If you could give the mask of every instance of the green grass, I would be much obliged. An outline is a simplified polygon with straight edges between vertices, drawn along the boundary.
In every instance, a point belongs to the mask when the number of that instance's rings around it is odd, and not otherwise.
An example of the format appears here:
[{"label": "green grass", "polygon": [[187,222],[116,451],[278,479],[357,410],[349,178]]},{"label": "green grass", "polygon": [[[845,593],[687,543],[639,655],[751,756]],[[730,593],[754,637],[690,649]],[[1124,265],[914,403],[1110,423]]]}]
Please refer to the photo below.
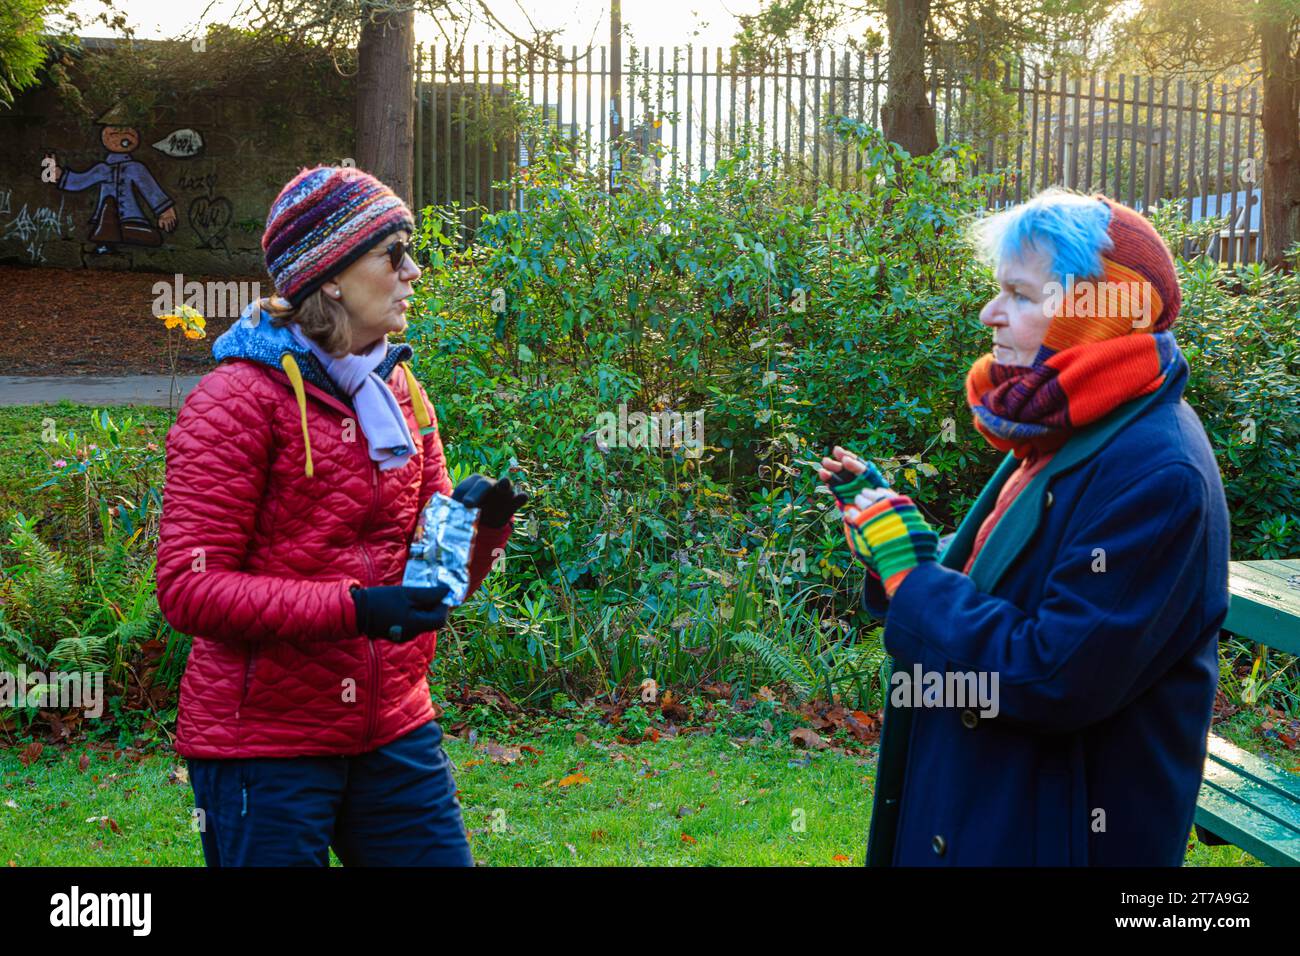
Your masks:
[{"label": "green grass", "polygon": [[[54,419],[56,432],[64,433],[71,428],[80,434],[90,432],[89,415],[98,409],[65,401],[56,404],[29,406],[0,406],[0,516],[15,510],[31,510],[37,501],[30,491],[48,476],[50,457],[42,448],[43,421],[47,418]],[[152,437],[141,436],[140,444],[152,440],[161,447],[175,414],[166,408],[147,406],[104,406],[115,421],[130,416],[142,426],[153,431]]]},{"label": "green grass", "polygon": [[[578,731],[571,726],[503,741],[514,748],[526,743],[541,753],[522,752],[515,763],[499,764],[463,740],[448,740],[474,856],[483,864],[501,866],[617,865],[850,866],[863,864],[875,758],[797,750],[780,740],[737,744],[721,732],[624,747],[589,726],[590,741],[575,743]],[[187,782],[168,778],[183,762],[160,754],[136,761],[90,752],[90,764],[83,772],[77,765],[83,749],[49,750],[25,769],[12,752],[0,757],[0,865],[201,866],[199,837],[191,828],[192,792]],[[1262,865],[1236,847],[1208,847],[1194,843],[1185,862],[1193,866]],[[560,785],[576,773],[587,781]],[[98,821],[110,817],[120,832]]]},{"label": "green grass", "polygon": [[[530,741],[537,751],[508,766],[494,762],[462,740],[447,740],[475,858],[488,865],[850,865],[863,863],[873,761],[827,753],[806,754],[783,744],[732,745],[725,736],[690,736],[634,746],[575,745],[573,731],[557,731]],[[183,762],[156,755],[137,762],[92,754],[88,769],[78,770],[79,748],[66,753],[47,753],[25,769],[12,753],[0,758],[0,865],[202,865],[198,835],[191,830],[192,792],[187,782],[169,782],[169,773]],[[590,782],[559,785],[577,771]],[[98,821],[105,815],[118,825],[118,833]]]},{"label": "green grass", "polygon": [[[464,745],[448,748],[460,768],[457,779],[475,855],[495,865],[861,865],[865,848],[874,760],[825,752],[807,753],[781,743],[734,744],[725,735],[691,736],[628,747],[575,746],[572,732],[557,731],[536,744],[543,754],[515,764],[478,763]],[[560,787],[561,781],[580,774],[587,781]]]}]

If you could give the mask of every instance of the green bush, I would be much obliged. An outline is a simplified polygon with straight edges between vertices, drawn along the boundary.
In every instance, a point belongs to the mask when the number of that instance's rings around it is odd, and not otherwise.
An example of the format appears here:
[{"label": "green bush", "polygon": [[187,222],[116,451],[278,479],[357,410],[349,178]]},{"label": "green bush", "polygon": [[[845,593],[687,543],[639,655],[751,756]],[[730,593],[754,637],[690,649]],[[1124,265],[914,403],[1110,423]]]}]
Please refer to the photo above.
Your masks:
[{"label": "green bush", "polygon": [[[913,159],[869,129],[842,120],[838,132],[857,141],[863,155],[862,191],[821,188],[813,202],[776,160],[741,147],[698,183],[668,177],[660,190],[637,179],[611,197],[601,177],[576,169],[564,144],[544,141],[518,182],[524,209],[485,216],[473,247],[457,250],[444,211],[425,209],[421,241],[430,268],[421,284],[410,335],[444,426],[449,455],[459,466],[525,478],[535,497],[504,565],[485,585],[487,600],[458,614],[457,638],[444,637],[444,663],[466,680],[487,680],[524,695],[633,685],[647,675],[673,685],[720,679],[746,689],[781,679],[805,695],[852,691],[860,701],[879,700],[879,636],[856,607],[859,578],[843,546],[838,518],[808,465],[839,442],[874,456],[944,524],[957,518],[997,459],[969,425],[960,390],[967,366],[986,338],[975,318],[985,286],[959,233],[980,207],[988,179],[944,175],[971,162],[962,146]],[[610,439],[600,416],[616,416],[622,404],[628,413],[702,412],[703,441],[640,447]]]},{"label": "green bush", "polygon": [[1174,329],[1193,369],[1186,397],[1200,415],[1214,446],[1232,519],[1232,554],[1238,560],[1287,558],[1300,555],[1300,277],[1250,264],[1228,272],[1205,259],[1179,265],[1184,300],[1182,321]]},{"label": "green bush", "polygon": [[[164,452],[131,416],[117,422],[104,409],[90,413],[88,429],[57,431],[50,416],[44,419],[39,447],[45,464],[40,473],[27,476],[24,507],[32,516],[20,510],[0,516],[0,668],[46,668],[67,672],[103,672],[112,696],[148,694],[153,686],[175,687],[190,643],[163,621],[156,599],[154,573]],[[156,694],[150,705],[171,695]]]},{"label": "green bush", "polygon": [[[514,182],[523,209],[485,216],[473,246],[457,250],[443,210],[426,209],[420,238],[428,263],[410,333],[457,463],[526,480],[535,497],[504,565],[487,583],[485,601],[463,611],[443,664],[464,680],[487,680],[524,695],[630,686],[649,675],[664,685],[722,679],[746,687],[780,679],[804,694],[852,691],[864,702],[879,701],[878,640],[856,605],[859,572],[850,566],[837,521],[808,466],[838,442],[871,457],[947,531],[959,521],[1000,458],[974,431],[964,400],[963,377],[989,341],[977,315],[995,286],[962,237],[965,224],[980,212],[992,178],[950,174],[971,168],[969,152],[959,145],[914,159],[870,130],[841,119],[837,132],[856,141],[865,165],[852,192],[821,185],[810,201],[807,183],[785,174],[775,156],[757,156],[742,146],[699,183],[666,177],[660,188],[635,179],[613,197],[603,190],[604,176],[576,168],[564,143],[542,140],[531,166]],[[1297,283],[1293,277],[1180,261],[1186,297],[1178,333],[1194,369],[1189,392],[1219,452],[1233,519],[1235,559],[1296,553],[1296,359]],[[703,410],[704,441],[699,458],[683,447],[605,447],[598,424],[622,403],[631,412]],[[1167,208],[1156,219],[1172,245],[1181,226]]]}]

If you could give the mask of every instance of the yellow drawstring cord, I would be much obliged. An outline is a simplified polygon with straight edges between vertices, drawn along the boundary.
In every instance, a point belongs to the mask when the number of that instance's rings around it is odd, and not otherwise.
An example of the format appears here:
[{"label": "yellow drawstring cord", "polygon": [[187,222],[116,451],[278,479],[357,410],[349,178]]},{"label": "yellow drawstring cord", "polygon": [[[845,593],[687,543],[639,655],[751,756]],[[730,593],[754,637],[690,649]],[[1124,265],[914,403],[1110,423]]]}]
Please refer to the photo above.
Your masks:
[{"label": "yellow drawstring cord", "polygon": [[[292,354],[286,353],[282,356],[281,363],[292,385],[299,406],[301,427],[303,433],[305,452],[305,472],[308,477],[314,476],[307,416],[305,392],[301,372],[297,363]],[[401,366],[405,374],[412,400],[414,412],[421,435],[431,433],[434,428],[428,408],[421,395],[419,386],[414,374],[408,363],[402,362]]]},{"label": "yellow drawstring cord", "polygon": [[314,476],[307,419],[306,399],[302,376],[298,365],[292,354],[286,352],[282,357],[281,363],[292,384],[300,411],[300,417],[306,455],[305,474],[309,477]]},{"label": "yellow drawstring cord", "polygon": [[412,401],[414,413],[419,427],[420,434],[424,435],[433,431],[434,427],[430,413],[421,395],[421,391],[416,378],[408,362],[401,362],[401,366],[405,374]]}]

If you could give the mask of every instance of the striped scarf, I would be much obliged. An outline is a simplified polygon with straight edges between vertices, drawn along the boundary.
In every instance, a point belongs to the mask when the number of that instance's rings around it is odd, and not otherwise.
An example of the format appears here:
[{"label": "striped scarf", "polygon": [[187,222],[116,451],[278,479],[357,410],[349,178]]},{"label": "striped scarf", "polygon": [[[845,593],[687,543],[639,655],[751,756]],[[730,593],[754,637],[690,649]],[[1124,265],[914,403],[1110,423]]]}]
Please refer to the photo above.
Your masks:
[{"label": "striped scarf", "polygon": [[1187,363],[1168,328],[1173,322],[1153,285],[1137,272],[1103,256],[1104,282],[1077,282],[1064,295],[1032,366],[1003,365],[995,362],[991,352],[976,359],[966,378],[966,395],[977,429],[992,446],[1024,458],[1032,448],[1045,453],[1060,448],[1078,429],[1102,417],[1124,403],[1158,390],[1179,365]]}]

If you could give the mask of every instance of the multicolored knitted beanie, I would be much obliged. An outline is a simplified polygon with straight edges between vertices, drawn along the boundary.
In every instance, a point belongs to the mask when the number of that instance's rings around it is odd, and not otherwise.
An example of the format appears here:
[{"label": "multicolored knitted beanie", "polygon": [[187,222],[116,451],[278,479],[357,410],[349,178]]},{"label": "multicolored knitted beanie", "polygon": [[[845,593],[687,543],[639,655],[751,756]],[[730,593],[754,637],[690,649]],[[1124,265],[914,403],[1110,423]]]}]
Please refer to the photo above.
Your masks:
[{"label": "multicolored knitted beanie", "polygon": [[262,242],[267,269],[280,296],[296,307],[322,285],[387,236],[403,229],[414,232],[414,216],[401,198],[376,178],[354,167],[319,167],[303,170],[284,187],[271,206]]}]

